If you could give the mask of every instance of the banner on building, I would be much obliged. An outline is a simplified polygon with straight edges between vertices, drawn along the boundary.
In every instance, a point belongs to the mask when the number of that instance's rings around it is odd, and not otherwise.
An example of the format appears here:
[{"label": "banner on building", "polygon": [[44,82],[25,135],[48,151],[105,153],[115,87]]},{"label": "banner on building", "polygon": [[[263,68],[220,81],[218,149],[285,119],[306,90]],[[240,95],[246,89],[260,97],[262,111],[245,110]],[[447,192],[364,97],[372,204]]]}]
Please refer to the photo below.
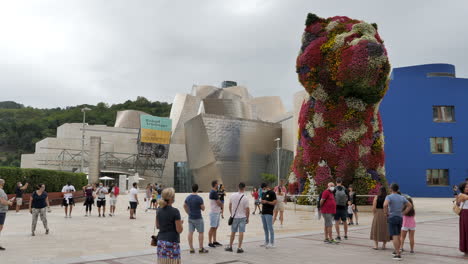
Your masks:
[{"label": "banner on building", "polygon": [[161,144],[165,145],[170,144],[171,133],[172,129],[172,120],[168,118],[164,118],[148,115],[141,115],[140,119],[141,128],[140,141],[142,143]]}]

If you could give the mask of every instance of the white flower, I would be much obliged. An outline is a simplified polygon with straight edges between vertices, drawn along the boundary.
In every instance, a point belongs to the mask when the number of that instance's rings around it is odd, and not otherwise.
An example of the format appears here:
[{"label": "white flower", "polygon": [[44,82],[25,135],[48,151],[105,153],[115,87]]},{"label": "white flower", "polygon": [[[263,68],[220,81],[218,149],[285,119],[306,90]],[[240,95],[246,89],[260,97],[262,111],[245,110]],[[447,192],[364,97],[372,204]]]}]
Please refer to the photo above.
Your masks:
[{"label": "white flower", "polygon": [[307,176],[309,181],[309,191],[308,189],[307,195],[309,195],[308,199],[310,203],[314,203],[316,201],[317,191],[316,193],[317,188],[316,184],[313,178],[313,175],[308,173],[307,172]]},{"label": "white flower", "polygon": [[377,171],[380,176],[384,176],[386,175],[386,171],[384,166],[379,166],[377,169]]},{"label": "white flower", "polygon": [[371,150],[369,146],[364,146],[360,145],[359,148],[359,157],[362,157],[370,153],[370,149]]},{"label": "white flower", "polygon": [[360,127],[354,130],[352,129],[346,129],[343,133],[340,138],[344,143],[349,143],[357,140],[358,139],[367,132],[368,127],[364,124],[363,123]]},{"label": "white flower", "polygon": [[322,160],[318,162],[318,165],[321,167],[327,166],[327,162],[324,160]]},{"label": "white flower", "polygon": [[291,172],[288,179],[289,183],[292,184],[297,182],[297,177],[295,173],[293,172]]},{"label": "white flower", "polygon": [[331,31],[332,29],[336,27],[339,23],[337,21],[333,21],[331,22],[327,25],[325,29],[326,29],[327,32]]},{"label": "white flower", "polygon": [[314,89],[310,95],[315,99],[321,101],[325,102],[328,98],[328,95],[320,84],[319,84],[317,88]]},{"label": "white flower", "polygon": [[315,113],[313,117],[313,125],[315,128],[319,128],[324,126],[323,114],[321,113]]},{"label": "white flower", "polygon": [[346,98],[346,103],[349,108],[354,109],[360,111],[364,111],[366,108],[366,104],[360,99],[352,97],[348,98]]},{"label": "white flower", "polygon": [[306,125],[306,129],[310,137],[314,137],[315,134],[314,127],[313,123],[311,121],[307,121],[309,122]]}]

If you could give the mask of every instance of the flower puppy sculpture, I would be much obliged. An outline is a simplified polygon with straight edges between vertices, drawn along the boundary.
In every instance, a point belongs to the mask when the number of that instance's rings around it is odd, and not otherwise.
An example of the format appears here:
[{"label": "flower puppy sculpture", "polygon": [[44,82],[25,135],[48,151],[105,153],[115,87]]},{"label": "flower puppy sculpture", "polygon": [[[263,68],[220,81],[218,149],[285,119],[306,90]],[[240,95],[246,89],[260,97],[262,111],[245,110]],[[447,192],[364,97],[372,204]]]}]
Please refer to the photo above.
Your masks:
[{"label": "flower puppy sculpture", "polygon": [[299,80],[309,94],[309,98],[303,103],[299,116],[299,129],[297,151],[290,177],[290,192],[311,194],[312,190],[316,193],[325,189],[328,182],[333,181],[338,177],[342,178],[346,184],[353,184],[358,194],[376,194],[381,185],[386,185],[384,162],[384,144],[382,123],[379,112],[379,105],[388,88],[390,66],[386,50],[377,30],[377,25],[341,16],[324,19],[309,13],[296,66]]}]

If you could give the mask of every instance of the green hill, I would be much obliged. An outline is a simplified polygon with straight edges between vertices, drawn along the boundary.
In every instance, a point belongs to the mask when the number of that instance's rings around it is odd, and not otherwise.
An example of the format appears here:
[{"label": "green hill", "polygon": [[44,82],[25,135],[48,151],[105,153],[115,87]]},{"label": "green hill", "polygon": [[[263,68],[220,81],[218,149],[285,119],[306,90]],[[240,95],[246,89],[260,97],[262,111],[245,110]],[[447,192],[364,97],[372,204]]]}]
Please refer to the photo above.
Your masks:
[{"label": "green hill", "polygon": [[83,116],[81,110],[84,106],[93,110],[86,112],[86,122],[91,125],[100,124],[114,126],[117,111],[124,110],[139,110],[155,116],[168,117],[171,109],[171,104],[156,101],[152,102],[143,97],[138,97],[135,101],[128,100],[120,104],[115,104],[110,106],[105,103],[99,103],[96,105],[81,105],[63,108],[42,109],[22,106],[24,105],[9,101],[4,102],[0,102],[0,166],[10,166],[19,167],[21,154],[26,153],[33,153],[36,142],[46,137],[55,137],[57,127],[65,123],[82,122]]}]

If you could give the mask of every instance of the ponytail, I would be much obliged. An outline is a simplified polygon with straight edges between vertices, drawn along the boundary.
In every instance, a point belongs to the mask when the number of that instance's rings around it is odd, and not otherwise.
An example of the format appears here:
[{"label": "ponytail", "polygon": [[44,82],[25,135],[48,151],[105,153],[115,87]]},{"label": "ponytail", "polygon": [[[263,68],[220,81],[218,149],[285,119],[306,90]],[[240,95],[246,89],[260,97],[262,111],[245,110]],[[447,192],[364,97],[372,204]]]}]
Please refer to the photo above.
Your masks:
[{"label": "ponytail", "polygon": [[164,208],[164,207],[168,206],[172,198],[173,200],[175,196],[175,190],[172,188],[167,188],[162,191],[162,196],[161,194],[162,199],[158,200],[158,203],[160,208]]}]

